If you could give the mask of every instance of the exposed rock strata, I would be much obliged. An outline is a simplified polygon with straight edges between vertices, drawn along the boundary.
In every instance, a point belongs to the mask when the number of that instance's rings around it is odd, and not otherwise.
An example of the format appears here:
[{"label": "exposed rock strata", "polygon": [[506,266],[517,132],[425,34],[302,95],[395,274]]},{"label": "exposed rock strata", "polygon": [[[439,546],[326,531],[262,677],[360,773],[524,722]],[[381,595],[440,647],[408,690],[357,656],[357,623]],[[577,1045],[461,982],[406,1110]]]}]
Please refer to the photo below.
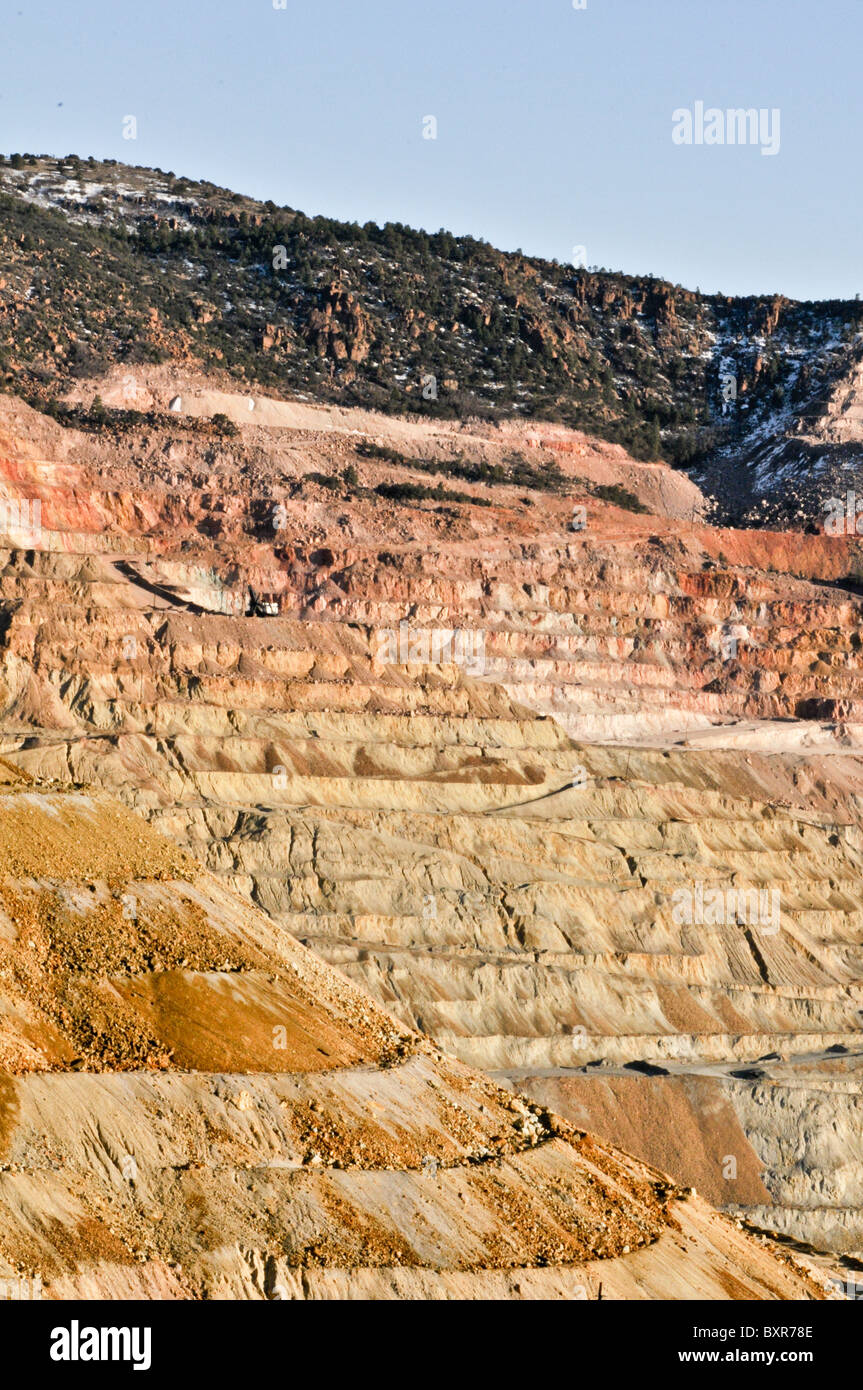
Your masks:
[{"label": "exposed rock strata", "polygon": [[[792,717],[812,700],[855,702],[859,682],[858,597],[812,580],[844,578],[856,564],[856,540],[721,532],[589,501],[587,531],[570,533],[571,500],[535,491],[521,512],[511,491],[477,488],[491,508],[380,507],[378,498],[292,497],[288,483],[312,461],[359,458],[338,430],[312,436],[273,429],[268,474],[252,474],[260,426],[243,429],[243,448],[217,453],[208,490],[199,486],[204,446],[179,436],[143,443],[136,472],[134,449],[81,439],[12,409],[3,450],[9,492],[40,490],[46,530],[37,546],[9,545],[0,579],[5,614],[2,730],[6,752],[37,777],[101,784],[207,863],[210,870],[377,997],[407,1027],[422,1029],[465,1062],[512,1076],[578,1068],[589,1060],[748,1063],[771,1051],[800,1055],[858,1042],[861,1013],[861,770],[852,723],[812,734],[814,747],[764,753],[765,728],[802,732]],[[832,1177],[803,1201],[782,1166],[797,1118],[753,1084],[721,1085],[749,1149],[742,1205],[767,1219],[764,1191],[778,1204],[772,1224],[853,1247],[859,1201],[853,1183]],[[769,923],[675,921],[674,892],[696,884],[779,893],[778,931]],[[470,674],[456,664],[381,661],[380,634],[406,621],[415,633],[459,627],[481,635],[482,669]],[[279,618],[248,618],[226,611],[225,597],[266,580],[282,597]],[[595,747],[575,738],[697,739],[717,731],[729,742],[750,736],[750,747]],[[256,535],[250,478],[284,506],[285,524],[268,542]],[[170,486],[155,476],[152,449],[169,460]],[[683,1177],[694,1157],[682,1147],[669,1164]],[[588,1088],[577,1096],[591,1124]]]},{"label": "exposed rock strata", "polygon": [[154,1298],[479,1297],[597,1297],[601,1280],[608,1296],[819,1298],[824,1291],[796,1260],[755,1242],[656,1171],[608,1148],[439,1053],[433,1044],[400,1028],[374,1002],[104,795],[36,785],[7,771],[0,793],[0,926],[0,1276],[39,1282],[46,1297]]}]

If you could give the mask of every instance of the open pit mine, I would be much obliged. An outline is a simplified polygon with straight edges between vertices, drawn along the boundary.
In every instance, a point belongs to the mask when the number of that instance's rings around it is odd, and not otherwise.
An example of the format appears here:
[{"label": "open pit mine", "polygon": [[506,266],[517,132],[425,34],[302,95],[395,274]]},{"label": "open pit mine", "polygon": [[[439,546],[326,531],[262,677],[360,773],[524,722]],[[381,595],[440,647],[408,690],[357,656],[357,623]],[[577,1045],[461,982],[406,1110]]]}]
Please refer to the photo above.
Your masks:
[{"label": "open pit mine", "polygon": [[172,365],[141,365],[70,385],[61,421],[6,391],[0,412],[0,1278],[39,1280],[46,1298],[275,1299],[388,1298],[827,1299],[863,1260],[863,685],[857,535],[716,528],[687,476],[560,425],[439,421],[275,398]]}]

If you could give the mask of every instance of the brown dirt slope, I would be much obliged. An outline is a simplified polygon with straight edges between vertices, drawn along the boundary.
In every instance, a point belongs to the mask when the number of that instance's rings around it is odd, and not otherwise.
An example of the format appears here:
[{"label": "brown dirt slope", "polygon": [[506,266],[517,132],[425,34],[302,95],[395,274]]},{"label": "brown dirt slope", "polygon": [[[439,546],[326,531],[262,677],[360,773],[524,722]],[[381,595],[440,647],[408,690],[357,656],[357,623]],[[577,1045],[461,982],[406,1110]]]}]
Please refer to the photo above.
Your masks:
[{"label": "brown dirt slope", "polygon": [[102,793],[13,781],[9,772],[0,804],[0,838],[8,854],[1,877],[0,1011],[3,1054],[0,1091],[0,1270],[41,1279],[48,1295],[194,1297],[443,1296],[449,1287],[466,1296],[594,1296],[598,1279],[622,1297],[820,1297],[821,1287],[787,1256],[760,1246],[661,1175],[443,1056],[433,1043],[402,1029],[370,999]]},{"label": "brown dirt slope", "polygon": [[[9,496],[41,499],[44,525],[38,538],[12,528],[0,556],[0,748],[39,779],[101,786],[143,814],[287,933],[299,937],[399,1017],[469,1063],[515,1076],[648,1058],[695,1068],[858,1045],[861,1013],[861,774],[860,545],[856,538],[717,530],[680,517],[681,496],[661,488],[647,514],[603,498],[589,469],[608,457],[551,429],[535,448],[524,429],[446,428],[307,406],[232,399],[239,433],[220,435],[194,412],[226,403],[177,378],[185,412],[157,423],[67,429],[11,401],[0,402],[0,474]],[[27,1058],[26,1007],[40,1006],[73,1059],[110,1036],[112,1068],[164,1055],[183,1065],[254,1067],[276,1012],[289,1007],[284,982],[215,950],[185,889],[186,968],[163,942],[159,885],[143,894],[147,942],[131,945],[123,914],[97,898],[120,972],[149,955],[159,979],[119,974],[110,986],[77,977],[80,951],[63,964],[51,993],[17,1005],[16,1047]],[[775,1203],[769,1219],[844,1249],[863,1249],[858,1077],[827,1095],[800,1064],[792,1105],[787,1087],[722,1083]],[[779,893],[778,929],[754,933],[738,921],[675,922],[672,896],[695,883]],[[401,652],[387,660],[381,638],[399,640],[403,622],[411,635],[460,629],[481,657],[478,667]],[[252,588],[276,596],[279,616],[249,616],[241,602]],[[22,887],[22,910],[49,910],[38,878]],[[68,1031],[85,994],[94,1035]],[[247,1026],[237,1031],[232,990],[242,976]],[[443,479],[459,498],[404,492]],[[678,1181],[694,1182],[682,1144],[672,1165]],[[451,473],[463,464],[486,468],[479,483]],[[129,1021],[122,1049],[105,1019]],[[570,530],[574,504],[586,507],[585,530]],[[169,383],[147,376],[141,384],[156,397]],[[28,995],[26,962],[17,961],[20,994]],[[51,950],[67,949],[58,924]]]}]

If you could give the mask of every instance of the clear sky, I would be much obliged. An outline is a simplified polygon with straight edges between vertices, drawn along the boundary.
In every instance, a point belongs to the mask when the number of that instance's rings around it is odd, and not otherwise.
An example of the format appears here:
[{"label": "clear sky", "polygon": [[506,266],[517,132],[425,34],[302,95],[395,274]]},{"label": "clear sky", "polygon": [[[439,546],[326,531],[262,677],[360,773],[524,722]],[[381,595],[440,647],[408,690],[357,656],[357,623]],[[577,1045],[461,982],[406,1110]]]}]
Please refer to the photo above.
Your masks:
[{"label": "clear sky", "polygon": [[[0,151],[112,157],[210,180],[256,197],[348,220],[395,221],[483,237],[494,244],[569,261],[583,245],[586,263],[661,276],[706,291],[848,297],[862,291],[863,0],[589,0],[578,10],[571,0],[284,0],[170,0],[0,0]],[[780,151],[765,156],[758,145],[674,144],[671,113],[701,101],[706,108],[752,107],[780,113]],[[122,138],[127,115],[137,117],[137,140]],[[422,138],[426,115],[437,120],[437,139]]]}]

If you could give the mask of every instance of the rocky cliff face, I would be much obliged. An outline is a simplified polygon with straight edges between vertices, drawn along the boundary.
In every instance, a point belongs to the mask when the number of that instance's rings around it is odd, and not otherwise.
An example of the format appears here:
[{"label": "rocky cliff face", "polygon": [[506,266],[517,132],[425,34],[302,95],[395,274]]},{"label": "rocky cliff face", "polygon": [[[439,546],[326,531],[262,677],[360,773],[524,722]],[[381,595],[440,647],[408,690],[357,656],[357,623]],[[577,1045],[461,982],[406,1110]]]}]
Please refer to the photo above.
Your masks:
[{"label": "rocky cliff face", "polygon": [[99,792],[34,784],[4,765],[0,770],[0,1217],[0,1275],[34,1283],[50,1298],[598,1297],[600,1283],[607,1297],[823,1298],[826,1286],[778,1248],[759,1246],[700,1199],[439,1053],[193,862]]},{"label": "rocky cliff face", "polygon": [[[4,411],[2,451],[7,496],[41,500],[39,536],[9,536],[0,582],[4,619],[2,735],[5,754],[36,777],[103,786],[205,862],[210,873],[369,992],[409,1029],[674,1174],[754,1222],[846,1253],[863,1247],[853,1153],[859,1106],[861,859],[857,597],[845,584],[858,561],[857,538],[723,531],[684,518],[698,503],[673,491],[672,474],[558,433],[573,450],[532,449],[517,432],[439,428],[346,412],[284,414],[264,397],[231,398],[147,378],[152,401],[176,389],[182,408],[173,426],[65,429],[15,404]],[[502,478],[460,483],[464,500],[379,493],[380,481],[421,477],[406,459],[500,467]],[[203,439],[192,425],[213,408],[234,414],[239,435]],[[249,590],[277,595],[279,616],[246,616]],[[819,1137],[826,1113],[838,1124],[835,1147]],[[657,1078],[631,1070],[645,1060],[670,1072]],[[800,719],[816,704],[821,723]]]},{"label": "rocky cliff face", "polygon": [[45,404],[115,365],[128,375],[154,362],[219,374],[227,388],[373,408],[397,416],[410,409],[432,419],[550,419],[617,442],[642,459],[663,459],[690,469],[729,522],[814,527],[822,523],[835,475],[857,467],[849,428],[861,351],[862,306],[856,301],[807,304],[776,297],[708,296],[657,280],[504,253],[473,239],[421,232],[397,224],[356,226],[265,204],[169,173],[89,160],[19,157],[0,162],[0,378]]}]

